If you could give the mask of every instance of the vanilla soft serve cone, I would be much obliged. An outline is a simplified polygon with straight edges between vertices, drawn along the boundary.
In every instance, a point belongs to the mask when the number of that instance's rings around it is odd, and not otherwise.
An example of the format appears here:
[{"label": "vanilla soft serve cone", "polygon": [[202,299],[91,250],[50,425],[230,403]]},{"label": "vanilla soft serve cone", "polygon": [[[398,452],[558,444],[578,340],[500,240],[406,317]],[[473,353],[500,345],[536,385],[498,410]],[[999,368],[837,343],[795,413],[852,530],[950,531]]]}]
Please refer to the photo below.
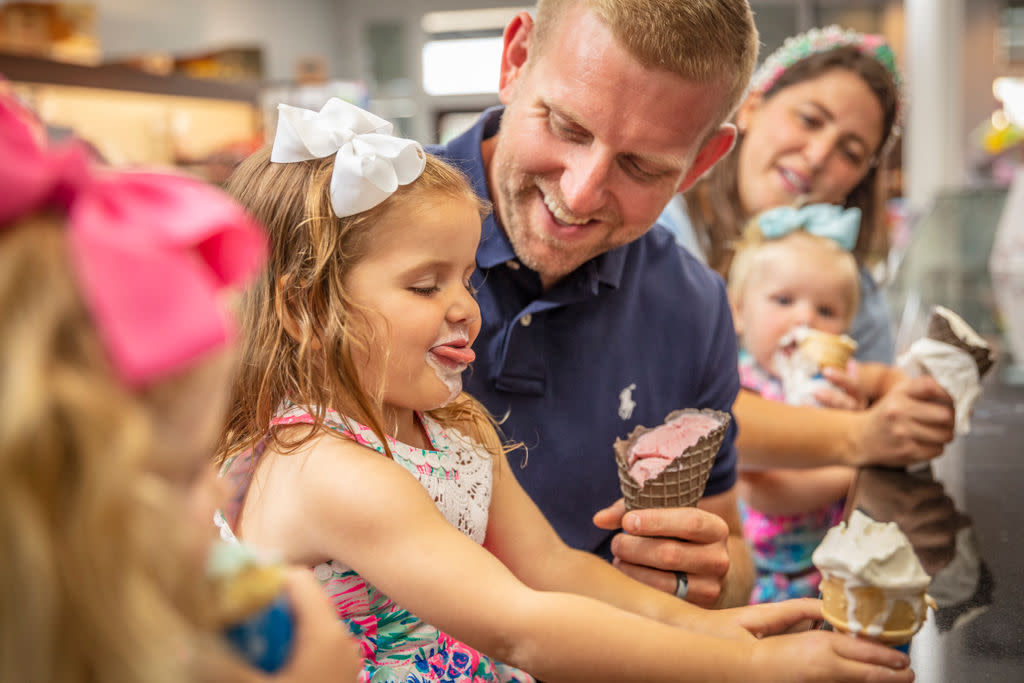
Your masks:
[{"label": "vanilla soft serve cone", "polygon": [[907,538],[894,522],[878,523],[856,509],[847,521],[833,527],[813,554],[813,562],[823,574],[821,585],[823,617],[837,630],[892,645],[907,644],[925,621],[930,600],[926,593],[930,581]]}]

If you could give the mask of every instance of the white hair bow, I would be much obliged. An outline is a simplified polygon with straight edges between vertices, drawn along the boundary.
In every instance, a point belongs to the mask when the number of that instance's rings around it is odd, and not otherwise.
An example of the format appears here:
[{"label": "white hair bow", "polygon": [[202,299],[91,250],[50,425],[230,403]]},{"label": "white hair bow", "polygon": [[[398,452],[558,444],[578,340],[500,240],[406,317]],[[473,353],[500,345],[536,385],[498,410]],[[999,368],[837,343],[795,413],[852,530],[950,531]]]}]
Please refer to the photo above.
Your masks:
[{"label": "white hair bow", "polygon": [[338,217],[350,216],[370,209],[384,201],[401,185],[407,184],[419,177],[425,166],[425,156],[421,145],[417,141],[392,136],[392,123],[338,98],[332,98],[317,112],[284,104],[278,104],[279,119],[271,156],[271,162],[290,163],[336,155],[331,184],[332,208]]}]

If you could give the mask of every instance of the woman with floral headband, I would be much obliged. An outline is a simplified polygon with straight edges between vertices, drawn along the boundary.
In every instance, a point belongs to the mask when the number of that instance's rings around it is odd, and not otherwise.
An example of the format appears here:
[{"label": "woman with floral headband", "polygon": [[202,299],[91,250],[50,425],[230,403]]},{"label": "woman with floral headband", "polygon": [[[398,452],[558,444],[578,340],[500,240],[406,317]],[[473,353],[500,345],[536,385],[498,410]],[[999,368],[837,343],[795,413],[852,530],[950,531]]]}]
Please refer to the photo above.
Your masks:
[{"label": "woman with floral headband", "polygon": [[869,461],[903,465],[936,457],[953,435],[951,404],[936,383],[923,378],[907,381],[881,364],[892,360],[893,344],[886,302],[865,267],[869,256],[885,254],[884,193],[879,170],[888,150],[898,140],[902,106],[901,81],[892,52],[882,37],[829,26],[789,38],[755,73],[747,96],[734,117],[738,132],[735,149],[684,195],[675,197],[660,221],[675,226],[681,240],[724,276],[731,260],[731,247],[748,219],[767,209],[804,202],[825,202],[861,210],[861,231],[853,252],[860,268],[861,308],[849,331],[858,344],[858,360],[869,361],[828,377],[851,395],[834,392],[818,398],[837,408],[855,408],[874,401],[868,411],[821,411],[770,403],[742,390],[733,409],[741,428],[738,443],[745,464],[808,466],[824,463],[860,464]]}]

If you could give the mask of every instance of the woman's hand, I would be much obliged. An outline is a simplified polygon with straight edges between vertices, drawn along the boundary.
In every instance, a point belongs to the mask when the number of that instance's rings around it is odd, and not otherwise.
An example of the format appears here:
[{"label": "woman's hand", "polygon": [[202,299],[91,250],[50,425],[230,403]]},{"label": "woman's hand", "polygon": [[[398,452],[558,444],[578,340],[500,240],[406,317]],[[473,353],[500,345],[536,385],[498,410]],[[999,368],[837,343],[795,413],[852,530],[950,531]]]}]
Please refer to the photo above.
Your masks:
[{"label": "woman's hand", "polygon": [[941,454],[944,448],[954,437],[954,410],[951,398],[932,377],[926,375],[898,382],[867,410],[858,415],[859,426],[854,435],[861,465],[867,463],[902,466],[927,461]]}]

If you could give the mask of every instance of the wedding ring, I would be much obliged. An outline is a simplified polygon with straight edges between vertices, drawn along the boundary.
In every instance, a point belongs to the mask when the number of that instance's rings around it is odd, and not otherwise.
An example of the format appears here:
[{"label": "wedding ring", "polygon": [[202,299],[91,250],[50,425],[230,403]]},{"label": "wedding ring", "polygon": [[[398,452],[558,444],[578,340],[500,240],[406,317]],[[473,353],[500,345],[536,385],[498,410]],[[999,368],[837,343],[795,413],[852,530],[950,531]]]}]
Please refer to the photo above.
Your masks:
[{"label": "wedding ring", "polygon": [[688,577],[685,571],[673,571],[676,578],[676,584],[675,595],[681,599],[685,599],[688,592]]}]

